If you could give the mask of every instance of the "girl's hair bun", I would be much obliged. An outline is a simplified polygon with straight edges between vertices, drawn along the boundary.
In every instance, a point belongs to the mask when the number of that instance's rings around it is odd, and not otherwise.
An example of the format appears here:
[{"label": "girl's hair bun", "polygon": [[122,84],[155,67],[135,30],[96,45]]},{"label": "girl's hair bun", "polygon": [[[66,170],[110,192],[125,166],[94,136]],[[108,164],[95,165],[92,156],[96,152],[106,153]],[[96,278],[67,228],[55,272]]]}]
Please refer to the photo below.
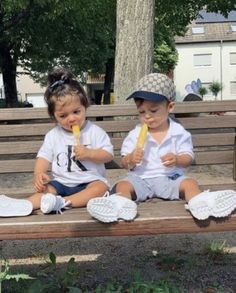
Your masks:
[{"label": "girl's hair bun", "polygon": [[64,83],[68,83],[75,78],[71,72],[65,69],[61,68],[58,68],[56,69],[50,73],[49,72],[48,79],[48,86],[50,86],[54,84],[56,82],[61,80]]}]

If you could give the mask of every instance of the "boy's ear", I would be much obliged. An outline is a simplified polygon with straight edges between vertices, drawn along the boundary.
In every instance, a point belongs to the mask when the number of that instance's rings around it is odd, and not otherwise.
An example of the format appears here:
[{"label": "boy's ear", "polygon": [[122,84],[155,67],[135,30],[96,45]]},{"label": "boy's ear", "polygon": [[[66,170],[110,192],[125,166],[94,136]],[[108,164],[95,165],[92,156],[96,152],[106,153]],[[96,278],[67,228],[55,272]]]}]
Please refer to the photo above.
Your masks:
[{"label": "boy's ear", "polygon": [[172,113],[174,110],[175,104],[176,103],[172,101],[172,102],[169,103],[168,108],[169,113]]}]

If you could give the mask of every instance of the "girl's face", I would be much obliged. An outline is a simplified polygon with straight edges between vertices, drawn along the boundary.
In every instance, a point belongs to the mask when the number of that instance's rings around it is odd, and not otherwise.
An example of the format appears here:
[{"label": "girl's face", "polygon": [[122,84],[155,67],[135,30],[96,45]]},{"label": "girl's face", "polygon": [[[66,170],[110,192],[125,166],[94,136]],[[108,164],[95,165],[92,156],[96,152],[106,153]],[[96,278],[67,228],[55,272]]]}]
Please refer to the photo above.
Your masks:
[{"label": "girl's face", "polygon": [[168,119],[169,113],[173,111],[174,105],[174,103],[165,101],[163,102],[154,102],[146,100],[144,100],[142,104],[137,104],[137,108],[139,113],[140,119],[142,123],[146,123],[148,126],[149,130],[159,130],[168,126]]},{"label": "girl's face", "polygon": [[86,109],[81,103],[79,97],[70,95],[63,97],[61,100],[56,102],[54,116],[60,126],[64,129],[71,132],[72,130],[72,125],[79,125],[80,129],[84,125],[86,118]]}]

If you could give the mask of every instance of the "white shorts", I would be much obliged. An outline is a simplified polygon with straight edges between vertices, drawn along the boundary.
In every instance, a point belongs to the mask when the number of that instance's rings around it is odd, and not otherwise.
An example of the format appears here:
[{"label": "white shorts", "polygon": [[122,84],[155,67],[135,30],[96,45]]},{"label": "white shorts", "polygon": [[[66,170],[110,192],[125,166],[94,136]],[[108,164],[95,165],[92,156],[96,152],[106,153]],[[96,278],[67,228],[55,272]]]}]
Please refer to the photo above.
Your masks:
[{"label": "white shorts", "polygon": [[[179,195],[180,185],[183,180],[187,178],[186,176],[182,175],[176,174],[170,177],[162,176],[153,178],[149,178],[143,179],[137,175],[129,173],[127,177],[119,181],[128,181],[133,187],[136,194],[136,201],[141,202],[155,197],[163,199],[173,200],[177,200],[180,198]],[[115,191],[115,185],[112,189],[112,191]]]}]

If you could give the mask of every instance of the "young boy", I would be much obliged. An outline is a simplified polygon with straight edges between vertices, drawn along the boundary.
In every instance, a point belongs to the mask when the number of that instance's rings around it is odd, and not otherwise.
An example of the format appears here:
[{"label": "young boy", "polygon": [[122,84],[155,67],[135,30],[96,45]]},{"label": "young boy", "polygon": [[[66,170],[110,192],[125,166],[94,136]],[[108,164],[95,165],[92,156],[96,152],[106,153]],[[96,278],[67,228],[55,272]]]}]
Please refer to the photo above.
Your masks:
[{"label": "young boy", "polygon": [[[194,158],[191,134],[184,129],[183,126],[171,119],[168,115],[174,111],[175,88],[173,81],[163,74],[153,73],[142,78],[138,83],[137,90],[130,95],[127,99],[134,99],[139,115],[141,124],[137,125],[128,135],[125,139],[121,149],[122,161],[123,167],[129,170],[128,174],[126,178],[116,183],[112,190],[120,195],[114,194],[108,197],[96,198],[90,200],[87,206],[88,212],[95,218],[103,222],[111,222],[119,220],[118,219],[131,220],[135,218],[137,211],[137,207],[134,201],[138,202],[142,202],[155,197],[172,200],[183,198],[189,203],[185,206],[195,218],[202,220],[206,219],[210,216],[219,217],[224,217],[229,215],[236,207],[236,192],[232,190],[228,190],[212,192],[206,191],[201,191],[198,184],[194,179],[186,177],[184,173],[186,167],[190,166]],[[143,123],[147,124],[148,132],[144,149],[136,146],[139,133]]]}]

